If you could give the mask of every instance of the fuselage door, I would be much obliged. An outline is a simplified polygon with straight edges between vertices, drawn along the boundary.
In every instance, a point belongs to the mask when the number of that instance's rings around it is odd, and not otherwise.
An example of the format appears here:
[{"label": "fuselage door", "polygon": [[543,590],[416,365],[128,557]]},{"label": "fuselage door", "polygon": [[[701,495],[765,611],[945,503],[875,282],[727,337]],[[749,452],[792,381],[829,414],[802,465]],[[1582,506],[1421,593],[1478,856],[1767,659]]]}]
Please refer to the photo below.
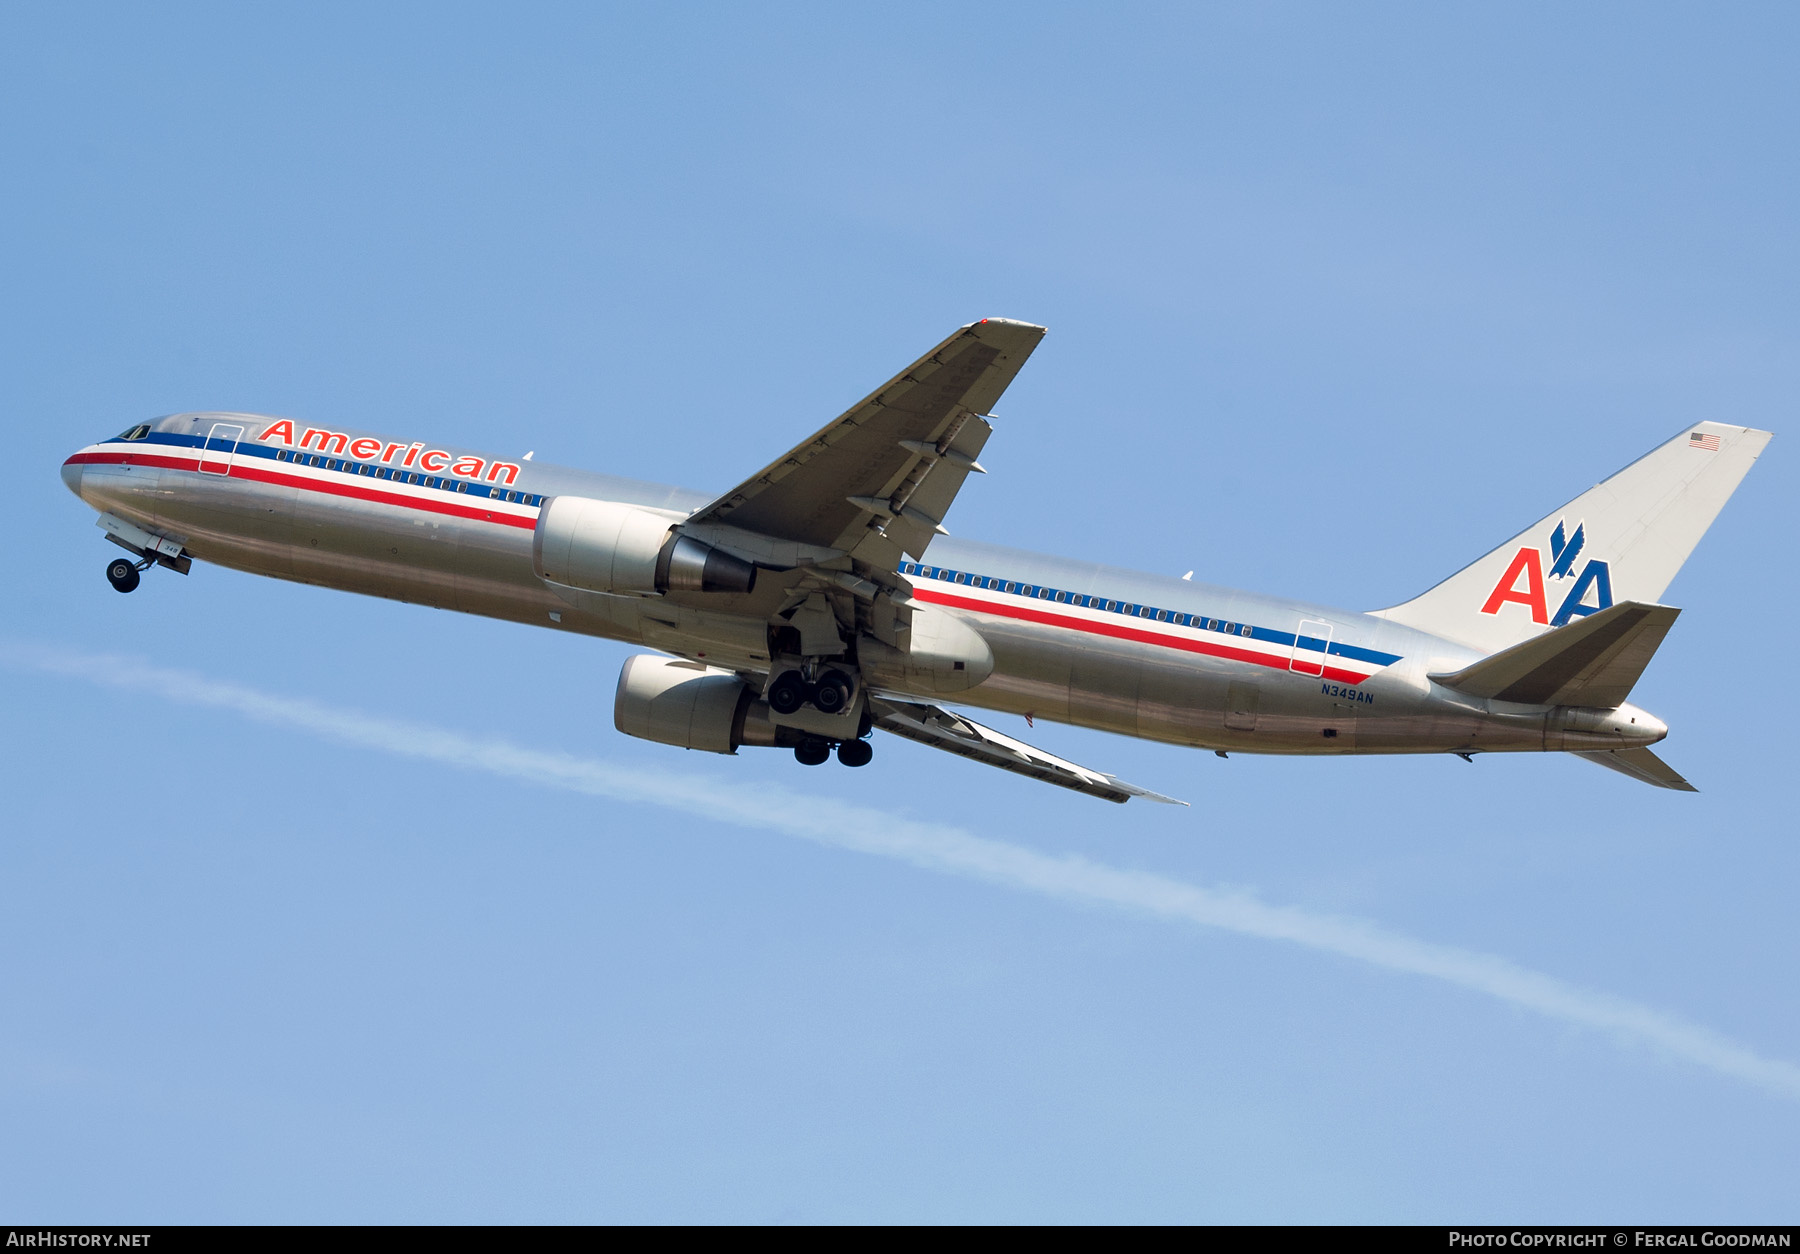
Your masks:
[{"label": "fuselage door", "polygon": [[214,424],[203,445],[198,467],[202,472],[223,475],[229,474],[236,447],[245,430],[243,425],[219,422]]},{"label": "fuselage door", "polygon": [[1300,622],[1290,663],[1290,671],[1315,677],[1322,676],[1334,625],[1324,620],[1304,619]]}]

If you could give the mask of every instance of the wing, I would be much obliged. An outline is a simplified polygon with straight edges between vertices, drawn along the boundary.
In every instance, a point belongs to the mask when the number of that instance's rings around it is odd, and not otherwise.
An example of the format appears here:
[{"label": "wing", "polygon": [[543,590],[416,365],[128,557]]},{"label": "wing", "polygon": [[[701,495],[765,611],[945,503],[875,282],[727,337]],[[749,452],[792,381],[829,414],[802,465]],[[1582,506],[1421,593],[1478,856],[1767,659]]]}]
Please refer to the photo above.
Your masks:
[{"label": "wing", "polygon": [[1069,762],[937,706],[879,698],[873,699],[874,726],[902,737],[1025,776],[1118,803],[1137,797],[1167,804],[1188,804]]},{"label": "wing", "polygon": [[690,524],[723,524],[802,544],[841,550],[890,571],[903,551],[921,557],[967,475],[992,429],[986,416],[1042,338],[1044,327],[990,318],[962,328],[828,426],[692,517]]}]

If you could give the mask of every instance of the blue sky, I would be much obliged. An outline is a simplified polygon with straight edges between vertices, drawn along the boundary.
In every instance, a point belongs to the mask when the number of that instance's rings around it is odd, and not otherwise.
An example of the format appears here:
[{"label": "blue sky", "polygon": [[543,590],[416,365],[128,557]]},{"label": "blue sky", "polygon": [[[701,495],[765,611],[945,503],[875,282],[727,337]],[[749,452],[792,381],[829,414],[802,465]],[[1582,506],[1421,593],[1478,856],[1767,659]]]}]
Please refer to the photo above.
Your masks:
[{"label": "blue sky", "polygon": [[[14,440],[0,707],[8,817],[0,850],[0,1213],[14,1220],[1792,1220],[1799,1172],[1796,853],[1779,651],[1796,613],[1792,460],[1778,437],[1668,594],[1687,611],[1633,697],[1672,725],[1663,754],[1704,791],[1668,795],[1566,758],[1277,760],[1203,755],[1039,723],[1042,745],[1196,804],[1112,807],[884,740],[871,769],[806,771],[778,753],[712,758],[627,740],[611,729],[611,687],[629,648],[200,568],[117,597],[101,578],[110,549],[55,473],[68,451],[148,416],[196,407],[269,411],[720,490],[817,427],[963,321],[997,314],[1049,325],[949,523],[956,534],[1364,609],[1407,598],[1699,417],[1786,434],[1799,369],[1795,19],[1786,7],[1305,6],[970,9],[103,7],[9,5],[0,16],[0,395]],[[1676,1035],[1543,1013],[1473,982],[1403,972],[1348,952],[1376,933],[1561,980],[1584,1007],[1642,1006]],[[1187,915],[1033,884],[1046,866],[1203,894]],[[1311,929],[1300,944],[1218,924],[1244,899]],[[486,748],[420,757],[425,727]]]}]

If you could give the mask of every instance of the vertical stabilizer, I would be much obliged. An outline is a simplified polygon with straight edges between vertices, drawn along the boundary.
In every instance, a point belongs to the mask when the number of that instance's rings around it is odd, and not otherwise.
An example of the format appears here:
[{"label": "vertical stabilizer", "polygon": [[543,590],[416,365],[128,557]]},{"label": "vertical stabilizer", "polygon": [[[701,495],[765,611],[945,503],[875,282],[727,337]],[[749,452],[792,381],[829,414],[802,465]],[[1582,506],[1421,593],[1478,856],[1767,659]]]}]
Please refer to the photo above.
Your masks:
[{"label": "vertical stabilizer", "polygon": [[1419,597],[1375,614],[1491,653],[1625,601],[1656,603],[1772,436],[1766,431],[1706,422],[1691,427]]}]

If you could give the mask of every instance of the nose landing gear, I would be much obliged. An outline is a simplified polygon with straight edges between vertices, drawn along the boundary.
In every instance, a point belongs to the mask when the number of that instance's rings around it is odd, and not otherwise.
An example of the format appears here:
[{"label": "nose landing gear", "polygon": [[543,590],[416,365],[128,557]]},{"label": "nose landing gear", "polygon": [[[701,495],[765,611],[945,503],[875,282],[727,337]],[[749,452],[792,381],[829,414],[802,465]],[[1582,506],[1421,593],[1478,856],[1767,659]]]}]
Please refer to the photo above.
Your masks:
[{"label": "nose landing gear", "polygon": [[123,593],[130,593],[140,584],[140,571],[150,563],[135,564],[124,558],[118,558],[109,563],[106,569],[106,577],[116,591]]}]

